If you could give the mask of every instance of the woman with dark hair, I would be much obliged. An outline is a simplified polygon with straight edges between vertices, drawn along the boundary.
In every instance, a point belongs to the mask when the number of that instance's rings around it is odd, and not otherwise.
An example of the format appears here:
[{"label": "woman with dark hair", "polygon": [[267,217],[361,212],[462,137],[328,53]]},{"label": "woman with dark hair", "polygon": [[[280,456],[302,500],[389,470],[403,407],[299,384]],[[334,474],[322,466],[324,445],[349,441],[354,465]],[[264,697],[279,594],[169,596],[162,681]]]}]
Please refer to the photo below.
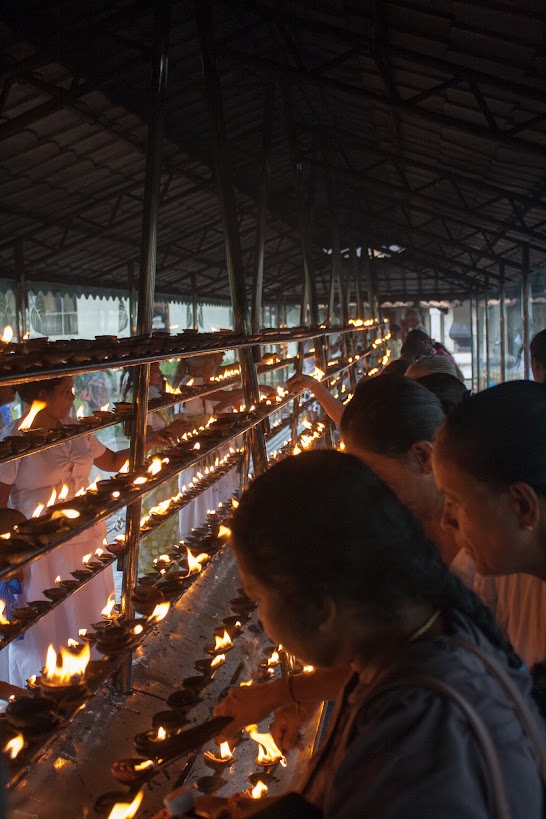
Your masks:
[{"label": "woman with dark hair", "polygon": [[431,391],[440,401],[446,415],[448,414],[471,394],[462,381],[456,377],[447,373],[432,373],[415,379],[421,384]]},{"label": "woman with dark hair", "polygon": [[484,574],[501,575],[524,572],[546,580],[546,389],[541,385],[524,380],[499,385],[470,397],[450,414],[438,434],[434,456],[434,470],[438,485],[445,497],[444,526],[453,532],[460,546],[469,551],[479,571]]},{"label": "woman with dark hair", "polygon": [[[437,550],[425,537],[419,525],[380,479],[356,458],[333,451],[316,451],[285,460],[258,478],[245,493],[231,523],[232,543],[245,593],[257,603],[260,618],[270,638],[306,662],[322,669],[350,666],[349,677],[331,721],[329,730],[297,791],[247,808],[243,801],[199,799],[200,815],[244,817],[262,812],[267,817],[310,816],[377,819],[439,817],[443,819],[516,817],[536,819],[543,816],[541,779],[532,750],[545,755],[542,737],[536,727],[538,716],[529,697],[530,678],[511,663],[511,655],[486,609],[443,564]],[[488,758],[476,733],[478,722],[497,759]],[[493,786],[492,774],[497,764],[498,786]]]},{"label": "woman with dark hair", "polygon": [[498,598],[506,603],[497,613],[498,622],[506,628],[514,645],[530,666],[546,660],[546,512],[546,388],[526,380],[499,385],[469,398],[451,412],[437,436],[433,458],[433,465],[436,482],[445,499],[443,522],[445,530],[453,534],[459,546],[468,552],[481,575],[494,575]]}]

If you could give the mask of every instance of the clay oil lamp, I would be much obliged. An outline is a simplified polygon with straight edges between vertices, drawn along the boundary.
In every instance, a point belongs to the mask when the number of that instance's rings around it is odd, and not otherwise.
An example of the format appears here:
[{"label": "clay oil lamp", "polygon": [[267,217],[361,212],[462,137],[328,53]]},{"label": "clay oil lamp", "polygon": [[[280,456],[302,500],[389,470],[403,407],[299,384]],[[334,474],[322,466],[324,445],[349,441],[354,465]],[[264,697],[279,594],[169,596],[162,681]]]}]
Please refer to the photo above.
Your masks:
[{"label": "clay oil lamp", "polygon": [[21,622],[11,621],[6,618],[4,614],[6,604],[4,600],[0,600],[0,633],[4,636],[9,636],[16,633],[20,630],[22,626]]},{"label": "clay oil lamp", "polygon": [[169,741],[170,737],[166,729],[162,726],[158,726],[157,729],[151,730],[137,734],[134,739],[136,749],[138,753],[157,759],[165,758],[171,749]]},{"label": "clay oil lamp", "polygon": [[[274,777],[273,773],[268,771],[260,771],[251,773],[248,778],[250,784],[253,789],[260,783],[267,788],[270,784]],[[265,795],[265,791],[260,787],[261,795]],[[254,796],[251,798],[259,798],[261,797]]]},{"label": "clay oil lamp", "polygon": [[179,711],[171,710],[163,710],[153,715],[152,720],[152,728],[155,730],[162,726],[167,732],[171,732],[183,727],[187,722],[186,718]]},{"label": "clay oil lamp", "polygon": [[[95,556],[98,561],[102,564],[107,564],[111,562],[113,558],[112,554],[99,547],[95,551]],[[103,544],[108,550],[110,546],[106,543]]]},{"label": "clay oil lamp", "polygon": [[107,601],[101,612],[102,620],[92,625],[98,634],[116,627],[116,622],[119,616],[115,609],[116,605],[115,592],[112,592],[109,596]]},{"label": "clay oil lamp", "polygon": [[265,796],[268,791],[268,786],[263,780],[264,774],[260,774],[255,784],[245,792],[246,796],[253,799],[258,800]]},{"label": "clay oil lamp", "polygon": [[229,632],[238,633],[241,629],[244,623],[247,618],[242,615],[231,615],[223,618],[222,622]]},{"label": "clay oil lamp", "polygon": [[151,616],[156,606],[161,603],[165,602],[163,593],[156,586],[143,587],[139,584],[133,593],[131,597],[135,610],[145,617]]},{"label": "clay oil lamp", "polygon": [[97,560],[92,559],[96,556],[92,553],[87,553],[82,559],[82,563],[85,568],[95,572],[101,568],[102,564]]},{"label": "clay oil lamp", "polygon": [[40,683],[43,693],[55,700],[84,695],[86,688],[86,669],[90,659],[90,646],[86,645],[77,656],[71,654],[67,649],[61,648],[59,656],[51,644],[47,653],[46,663],[40,679]]},{"label": "clay oil lamp", "polygon": [[214,674],[218,667],[225,662],[225,654],[219,654],[212,658],[201,659],[194,662],[193,667],[200,673],[210,677]]},{"label": "clay oil lamp", "polygon": [[114,762],[111,769],[112,776],[120,783],[130,785],[137,784],[145,780],[153,774],[156,766],[152,759],[138,758],[130,758],[119,760]]},{"label": "clay oil lamp", "polygon": [[221,743],[219,747],[219,753],[215,753],[211,751],[206,751],[204,754],[204,760],[206,765],[218,773],[222,772],[227,767],[233,763],[235,759],[229,744],[227,741]]},{"label": "clay oil lamp", "polygon": [[212,776],[204,776],[197,779],[194,784],[195,789],[201,793],[207,795],[213,794],[226,784],[226,780],[222,778],[222,776],[216,774]]},{"label": "clay oil lamp", "polygon": [[143,792],[139,791],[134,798],[131,790],[127,793],[121,792],[108,792],[101,795],[97,798],[94,805],[94,809],[97,814],[111,819],[133,819],[136,815],[143,799]]},{"label": "clay oil lamp", "polygon": [[258,754],[255,760],[257,764],[266,768],[271,768],[279,763],[285,768],[287,764],[285,757],[277,746],[271,734],[259,733],[256,725],[249,725],[244,729],[249,735],[258,745]]},{"label": "clay oil lamp", "polygon": [[186,689],[191,692],[194,692],[196,696],[209,684],[210,678],[206,676],[202,675],[196,675],[185,678],[182,682],[183,689]]},{"label": "clay oil lamp", "polygon": [[200,698],[197,690],[189,688],[182,688],[182,689],[174,691],[167,700],[167,705],[173,710],[185,713],[200,701]]},{"label": "clay oil lamp", "polygon": [[212,645],[205,646],[205,651],[210,654],[215,656],[223,654],[233,648],[233,642],[228,632],[224,629],[222,635],[215,635],[215,643]]},{"label": "clay oil lamp", "polygon": [[9,702],[6,711],[6,720],[9,726],[15,730],[22,732],[25,736],[29,736],[42,733],[50,730],[59,724],[59,719],[56,702],[52,699],[47,697],[39,697],[19,696]]},{"label": "clay oil lamp", "polygon": [[75,579],[71,580],[62,580],[59,575],[55,581],[56,585],[67,592],[72,591],[80,585],[80,581]]},{"label": "clay oil lamp", "polygon": [[27,605],[34,610],[36,614],[41,614],[48,610],[51,606],[51,602],[47,600],[39,600],[35,601],[30,601]]},{"label": "clay oil lamp", "polygon": [[237,614],[249,615],[255,607],[254,603],[244,596],[239,596],[239,597],[232,599],[229,604],[231,609]]},{"label": "clay oil lamp", "polygon": [[[55,580],[56,585],[50,588],[46,589],[42,592],[48,599],[54,602],[63,598],[68,594],[68,589],[61,586],[62,581],[59,575]],[[77,584],[78,584],[78,581],[73,581]]]},{"label": "clay oil lamp", "polygon": [[36,611],[32,607],[28,606],[20,607],[13,610],[12,615],[13,619],[20,622],[30,622],[36,618]]}]

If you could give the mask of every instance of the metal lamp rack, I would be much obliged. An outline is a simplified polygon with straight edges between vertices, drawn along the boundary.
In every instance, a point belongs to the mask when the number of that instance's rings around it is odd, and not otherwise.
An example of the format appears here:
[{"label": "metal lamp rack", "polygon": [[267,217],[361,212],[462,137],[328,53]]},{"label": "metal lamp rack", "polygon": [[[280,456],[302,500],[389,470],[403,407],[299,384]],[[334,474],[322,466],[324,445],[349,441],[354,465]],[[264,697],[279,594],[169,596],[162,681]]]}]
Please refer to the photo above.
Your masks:
[{"label": "metal lamp rack", "polygon": [[[73,705],[65,705],[61,724],[38,737],[31,738],[29,747],[25,752],[24,760],[11,762],[7,786],[11,788],[15,787],[28,772],[40,760],[56,739],[61,734],[71,725],[78,714],[88,707],[103,686],[117,676],[127,658],[131,658],[134,648],[130,648],[122,656],[115,658],[106,658],[102,661],[93,663],[92,673],[87,683],[87,690],[84,696],[79,698]],[[102,563],[87,579],[81,581],[77,588],[69,592],[61,599],[53,602],[46,611],[40,613],[30,622],[24,623],[17,633],[6,637],[0,644],[0,649],[25,632],[56,606],[60,605],[86,583],[98,574],[111,566],[117,555],[112,554],[111,559]],[[194,581],[205,572],[210,571],[221,552],[221,547],[210,558],[202,572],[193,576],[180,592],[171,598],[172,606],[188,591]],[[298,447],[305,436],[314,435],[313,446],[320,441],[324,434],[325,426],[316,424],[309,430],[305,430],[296,442]],[[288,442],[274,458],[275,462],[292,453],[292,443]],[[332,375],[341,373],[351,366],[363,362],[361,358],[350,364],[344,364],[332,371]],[[272,413],[280,409],[297,396],[291,395],[289,399],[272,407],[268,412]],[[213,478],[201,487],[201,492],[210,487],[217,478]],[[148,629],[144,633],[139,645],[149,637],[152,629]],[[150,531],[141,531],[141,537],[146,536]],[[171,568],[179,568],[174,561]],[[156,623],[153,628],[160,627],[161,623]],[[193,548],[199,548],[197,544],[193,544]],[[168,577],[168,568],[165,577]],[[313,399],[306,403],[312,403]],[[156,526],[162,525],[163,521]]]}]

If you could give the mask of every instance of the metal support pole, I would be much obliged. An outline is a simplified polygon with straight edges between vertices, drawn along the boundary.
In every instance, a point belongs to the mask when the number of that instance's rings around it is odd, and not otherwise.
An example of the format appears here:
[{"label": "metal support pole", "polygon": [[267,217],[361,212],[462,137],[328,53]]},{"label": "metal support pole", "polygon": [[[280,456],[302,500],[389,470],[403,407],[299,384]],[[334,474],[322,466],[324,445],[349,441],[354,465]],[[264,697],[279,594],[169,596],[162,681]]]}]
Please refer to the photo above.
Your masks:
[{"label": "metal support pole", "polygon": [[134,261],[130,260],[127,265],[129,297],[129,315],[130,335],[132,336],[137,335],[138,294],[136,285],[135,268]]},{"label": "metal support pole", "polygon": [[479,291],[476,291],[476,392],[480,392],[482,385],[482,371],[480,353],[481,353],[482,339],[481,337],[482,331],[480,319],[480,296]]},{"label": "metal support pole", "polygon": [[[312,263],[311,225],[305,196],[303,174],[303,166],[298,147],[295,123],[290,96],[287,88],[283,88],[283,100],[288,142],[293,173],[302,251],[302,256],[305,287],[309,308],[310,323],[315,328],[319,326],[318,304],[315,278]],[[315,341],[315,358],[316,364],[324,373],[327,369],[324,341],[324,336],[316,336]],[[326,423],[325,439],[328,447],[333,447],[333,438],[331,424],[327,418]]]},{"label": "metal support pole", "polygon": [[[168,70],[168,44],[170,25],[170,0],[159,0],[155,5],[155,27],[151,77],[152,107],[148,129],[146,151],[146,168],[142,230],[138,310],[138,334],[151,334],[155,285],[158,215],[159,211],[163,131]],[[141,499],[127,506],[126,541],[127,548],[124,558],[124,569],[122,587],[122,613],[125,618],[131,618],[134,612],[131,596],[137,578],[140,537]],[[136,368],[134,425],[131,443],[130,466],[131,471],[141,468],[145,461],[146,454],[145,439],[150,370],[150,364],[143,364]],[[121,666],[118,683],[122,693],[129,693],[131,686],[131,674],[132,658],[130,654]]]},{"label": "metal support pole", "polygon": [[262,302],[265,250],[265,240],[267,201],[269,183],[272,142],[273,111],[274,95],[274,86],[270,84],[266,89],[264,104],[264,119],[262,143],[261,169],[258,193],[256,235],[256,247],[254,265],[252,309],[251,318],[252,333],[256,334],[259,330],[260,314]]},{"label": "metal support pole", "polygon": [[469,303],[469,320],[470,328],[471,350],[471,391],[476,392],[477,371],[476,362],[476,351],[475,320],[474,310],[475,298],[470,294]]},{"label": "metal support pole", "polygon": [[356,318],[364,319],[364,312],[360,282],[359,260],[356,251],[356,247],[352,246],[350,250],[351,264],[354,284],[355,288],[356,308]]},{"label": "metal support pole", "polygon": [[506,379],[506,316],[505,293],[505,269],[504,262],[499,262],[499,325],[500,347],[500,379],[503,384]]},{"label": "metal support pole", "polygon": [[192,306],[192,326],[194,331],[199,332],[198,307],[197,282],[195,272],[191,276],[191,284]]},{"label": "metal support pole", "polygon": [[489,283],[487,275],[485,281],[484,306],[484,310],[485,350],[485,374],[486,388],[490,387],[490,354],[489,347],[490,339],[489,316],[489,307],[488,303],[489,297]]},{"label": "metal support pole", "polygon": [[19,341],[22,341],[28,331],[28,292],[26,284],[26,274],[24,262],[24,256],[23,241],[19,238],[15,244],[14,252],[15,258],[16,284],[16,319],[17,323],[16,330],[16,334]]},{"label": "metal support pole", "polygon": [[530,379],[530,312],[529,308],[530,300],[530,274],[529,251],[529,246],[525,243],[522,247],[522,291],[521,295],[522,303],[522,317],[523,355],[524,379]]},{"label": "metal support pole", "polygon": [[[231,173],[231,164],[225,147],[226,140],[220,81],[214,53],[212,7],[210,0],[195,0],[194,5],[201,49],[202,68],[205,85],[209,122],[209,139],[218,190],[224,235],[226,259],[233,311],[235,332],[250,336],[251,330],[242,253],[236,213],[236,205]],[[239,356],[244,396],[246,405],[259,404],[259,386],[252,348],[240,349]],[[254,474],[259,474],[267,469],[268,463],[263,423],[253,428],[252,439],[252,451]]]}]

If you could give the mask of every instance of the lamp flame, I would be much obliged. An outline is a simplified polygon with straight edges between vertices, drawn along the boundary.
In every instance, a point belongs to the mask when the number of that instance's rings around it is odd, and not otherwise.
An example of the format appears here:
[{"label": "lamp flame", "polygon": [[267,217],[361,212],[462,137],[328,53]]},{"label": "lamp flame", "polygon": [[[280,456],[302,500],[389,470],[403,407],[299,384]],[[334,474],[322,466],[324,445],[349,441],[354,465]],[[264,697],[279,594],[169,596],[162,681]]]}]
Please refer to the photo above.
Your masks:
[{"label": "lamp flame", "polygon": [[4,748],[4,753],[8,754],[10,759],[15,759],[23,748],[25,743],[23,735],[19,733],[14,737],[8,741]]},{"label": "lamp flame", "polygon": [[312,377],[316,380],[320,382],[324,378],[325,374],[320,368],[316,367],[315,368],[311,374]]},{"label": "lamp flame", "polygon": [[232,500],[232,508],[236,509],[239,507],[239,503],[234,497]]},{"label": "lamp flame", "polygon": [[80,653],[76,656],[72,654],[62,647],[60,653],[60,666],[58,663],[57,653],[51,643],[48,648],[46,662],[43,672],[44,679],[52,684],[60,686],[74,684],[80,682],[84,679],[86,669],[90,659],[90,645],[85,645]]},{"label": "lamp flame", "polygon": [[74,509],[60,509],[54,511],[51,515],[51,519],[54,520],[62,518],[72,519],[76,519],[80,516],[80,512]]},{"label": "lamp flame", "polygon": [[1,625],[5,625],[9,624],[10,621],[5,617],[4,613],[6,605],[5,601],[4,600],[0,600],[0,623]]},{"label": "lamp flame", "polygon": [[116,803],[113,807],[107,819],[132,819],[134,818],[141,804],[143,797],[143,793],[141,790],[131,803]]},{"label": "lamp flame", "polygon": [[84,566],[87,566],[89,563],[93,555],[91,554],[93,553],[88,553],[82,558],[82,562]]},{"label": "lamp flame", "polygon": [[109,596],[106,604],[101,613],[102,616],[107,619],[112,619],[112,614],[114,607],[116,603],[115,594],[113,591]]},{"label": "lamp flame", "polygon": [[268,667],[272,667],[276,666],[280,663],[280,659],[279,654],[277,650],[275,650],[270,657],[267,662]]},{"label": "lamp flame", "polygon": [[245,729],[251,738],[258,743],[259,747],[258,755],[256,760],[257,764],[271,765],[279,762],[286,768],[286,760],[279,748],[277,746],[271,734],[266,734],[258,733],[257,725],[248,725]]},{"label": "lamp flame", "polygon": [[211,665],[211,669],[216,668],[225,662],[225,655],[223,654],[219,654],[221,655],[218,655],[212,660]]},{"label": "lamp flame", "polygon": [[268,788],[266,784],[259,780],[256,785],[251,791],[251,797],[254,799],[260,799],[268,792]]},{"label": "lamp flame", "polygon": [[49,499],[46,505],[48,507],[52,506],[55,503],[57,495],[57,492],[55,488],[53,488]]},{"label": "lamp flame", "polygon": [[145,760],[143,761],[135,764],[134,767],[134,771],[140,772],[143,771],[147,770],[154,766],[154,764],[153,760]]},{"label": "lamp flame", "polygon": [[7,325],[4,329],[3,333],[0,340],[4,343],[8,344],[12,341],[14,333],[13,328],[9,325]]},{"label": "lamp flame", "polygon": [[218,531],[218,537],[223,538],[223,537],[228,538],[232,537],[231,536],[231,532],[230,528],[222,524],[221,524]]},{"label": "lamp flame", "polygon": [[165,729],[161,726],[159,726],[157,731],[156,740],[161,741],[165,740],[166,739],[167,733]]},{"label": "lamp flame", "polygon": [[227,631],[225,629],[222,636],[216,636],[214,650],[217,651],[224,650],[233,646],[233,643]]},{"label": "lamp flame", "polygon": [[187,546],[188,574],[190,575],[195,574],[199,574],[202,570],[203,566],[201,565],[210,558],[206,553],[201,553],[195,558]]},{"label": "lamp flame", "polygon": [[58,496],[58,501],[63,501],[67,499],[69,488],[68,490],[68,485],[64,484],[63,484]]},{"label": "lamp flame", "polygon": [[30,429],[38,413],[42,411],[47,406],[45,402],[38,400],[34,400],[32,404],[29,412],[18,427],[19,430],[26,430]]},{"label": "lamp flame", "polygon": [[171,605],[170,602],[164,602],[156,605],[152,613],[148,618],[147,622],[150,624],[158,623],[166,617]]},{"label": "lamp flame", "polygon": [[162,459],[157,456],[153,458],[151,463],[147,470],[149,475],[156,475],[162,468]]}]

